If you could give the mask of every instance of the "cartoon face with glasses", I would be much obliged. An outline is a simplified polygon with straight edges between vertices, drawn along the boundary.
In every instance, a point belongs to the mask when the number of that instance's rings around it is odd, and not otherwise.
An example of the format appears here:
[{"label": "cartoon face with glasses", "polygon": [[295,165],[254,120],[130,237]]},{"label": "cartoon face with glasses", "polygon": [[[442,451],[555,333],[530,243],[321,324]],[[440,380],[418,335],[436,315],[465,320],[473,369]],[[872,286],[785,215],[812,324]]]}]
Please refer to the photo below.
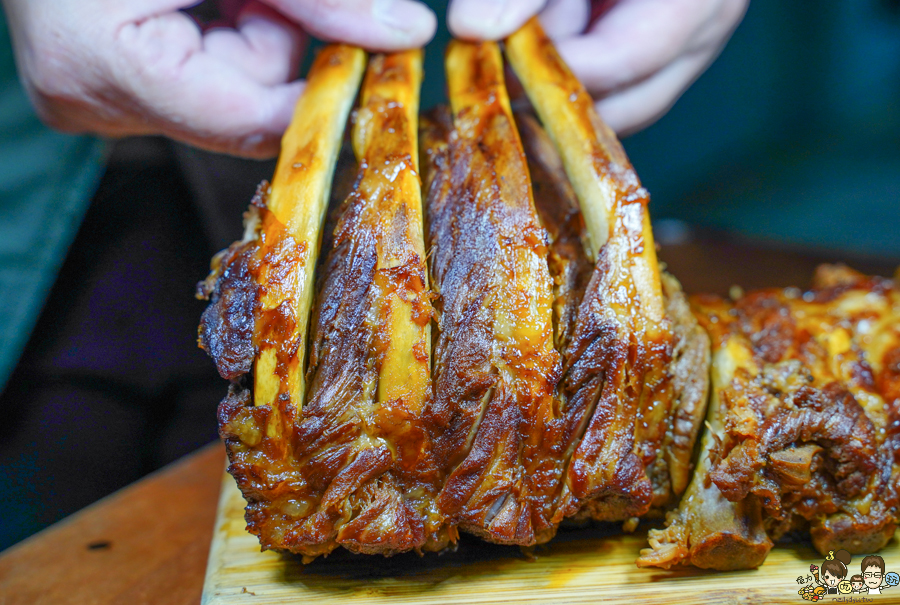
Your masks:
[{"label": "cartoon face with glasses", "polygon": [[883,558],[877,555],[870,555],[862,559],[861,568],[864,583],[868,590],[868,594],[880,594],[885,581],[885,564]]}]

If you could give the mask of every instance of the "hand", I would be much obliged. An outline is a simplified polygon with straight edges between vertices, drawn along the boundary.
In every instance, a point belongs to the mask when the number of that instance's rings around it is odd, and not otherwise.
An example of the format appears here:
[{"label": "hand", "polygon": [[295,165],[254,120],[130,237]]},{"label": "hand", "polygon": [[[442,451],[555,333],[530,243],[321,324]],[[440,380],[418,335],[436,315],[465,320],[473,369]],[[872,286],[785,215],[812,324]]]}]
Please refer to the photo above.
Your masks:
[{"label": "hand", "polygon": [[662,117],[682,94],[715,59],[745,13],[748,0],[579,0],[452,0],[448,12],[448,26],[455,36],[470,39],[500,39],[512,33],[534,14],[539,14],[546,31],[555,41],[562,56],[595,98],[598,111],[612,128],[623,135],[642,129]]},{"label": "hand", "polygon": [[180,9],[198,3],[190,0],[3,0],[13,39],[20,76],[41,118],[54,128],[70,132],[86,132],[112,137],[136,134],[162,134],[209,150],[260,158],[275,155],[304,84],[294,80],[304,45],[304,30],[327,40],[347,42],[376,50],[394,50],[425,45],[435,31],[436,19],[429,9],[412,0],[266,0],[262,2],[234,0],[232,27],[203,30]]}]

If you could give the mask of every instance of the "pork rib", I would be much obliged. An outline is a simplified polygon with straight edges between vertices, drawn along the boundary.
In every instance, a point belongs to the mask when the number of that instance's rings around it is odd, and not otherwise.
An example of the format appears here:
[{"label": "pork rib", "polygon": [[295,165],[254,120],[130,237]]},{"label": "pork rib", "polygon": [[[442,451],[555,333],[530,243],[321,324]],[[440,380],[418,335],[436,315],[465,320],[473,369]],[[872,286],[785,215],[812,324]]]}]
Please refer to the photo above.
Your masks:
[{"label": "pork rib", "polygon": [[717,569],[740,569],[761,565],[773,542],[789,531],[808,531],[819,552],[844,549],[856,554],[878,551],[894,535],[898,472],[894,457],[900,402],[896,388],[900,355],[900,291],[892,281],[859,275],[840,268],[822,267],[815,288],[804,294],[795,289],[758,291],[731,302],[715,297],[697,297],[694,302],[702,322],[713,341],[713,394],[700,465],[677,512],[670,517],[667,529],[650,532],[651,549],[645,550],[638,564],[668,567],[682,562]]},{"label": "pork rib", "polygon": [[[566,470],[565,487],[554,521],[570,516],[609,520],[625,520],[669,504],[674,496],[672,486],[685,486],[688,469],[683,452],[691,449],[704,408],[703,338],[687,313],[676,314],[686,329],[676,331],[669,313],[684,305],[677,282],[672,282],[673,308],[668,311],[646,206],[649,200],[615,135],[596,114],[591,97],[566,66],[535,18],[506,40],[506,54],[556,148],[575,193],[587,227],[590,255],[596,267],[576,315],[572,336],[563,351],[564,367],[558,395],[562,409],[575,409],[582,418],[589,419]],[[680,359],[687,350],[694,369],[683,368],[683,380],[675,381],[676,355]],[[678,454],[667,456],[666,445],[677,442]]]},{"label": "pork rib", "polygon": [[[237,381],[220,408],[220,429],[228,448],[232,472],[247,499],[248,529],[259,536],[262,547],[286,550],[312,558],[342,546],[356,552],[390,554],[410,549],[441,549],[452,537],[432,505],[437,489],[438,469],[429,463],[430,437],[420,419],[429,387],[431,305],[427,288],[417,144],[418,93],[421,80],[421,50],[371,58],[352,137],[360,171],[336,227],[313,314],[308,368],[303,365],[306,320],[290,314],[304,292],[303,309],[310,309],[310,286],[315,256],[327,192],[318,183],[329,183],[347,115],[364,63],[363,51],[328,46],[316,60],[293,127],[323,136],[330,146],[317,148],[287,133],[271,193],[256,200],[264,221],[242,242],[232,247],[214,271],[213,302],[204,317],[217,324],[202,333],[231,333],[218,318],[241,314],[244,325],[251,324],[249,353],[255,357],[252,397],[239,370],[228,376]],[[267,302],[272,282],[295,287],[290,305]],[[286,218],[282,231],[272,232],[265,223],[289,202],[295,204],[297,216]],[[257,293],[231,315],[227,301],[255,288]],[[340,101],[315,95],[319,89],[335,90],[346,81]],[[275,350],[277,386],[270,385],[269,344]],[[306,225],[303,239],[283,235]],[[286,246],[290,240],[294,255],[271,253]],[[302,115],[304,103],[315,105],[316,111]],[[334,73],[343,65],[342,81]]]},{"label": "pork rib", "polygon": [[447,463],[447,475],[437,507],[460,528],[495,542],[528,545],[551,538],[552,497],[546,497],[542,476],[560,461],[542,453],[544,427],[553,420],[553,390],[560,371],[560,358],[553,346],[552,284],[546,262],[547,242],[534,207],[525,155],[514,122],[503,80],[503,64],[497,43],[473,44],[453,41],[446,57],[453,126],[448,128],[446,115],[427,126],[422,138],[432,152],[426,154],[427,203],[431,270],[438,329],[434,354],[434,393],[429,417],[435,432],[435,455]]},{"label": "pork rib", "polygon": [[[675,279],[659,272],[646,207],[647,197],[614,134],[600,121],[586,92],[566,68],[535,20],[509,39],[505,47],[548,131],[530,114],[512,115],[498,43],[452,42],[446,60],[452,111],[439,111],[421,122],[421,158],[427,227],[423,227],[416,126],[422,57],[419,51],[374,56],[369,64],[351,140],[359,164],[356,179],[327,233],[321,232],[341,129],[360,78],[363,55],[329,46],[315,63],[295,121],[286,138],[272,188],[262,187],[247,217],[247,236],[217,257],[201,292],[213,299],[201,325],[201,343],[233,385],[218,414],[235,477],[247,500],[247,525],[264,546],[313,558],[343,546],[354,552],[386,554],[439,549],[456,540],[458,528],[494,542],[527,546],[549,540],[565,517],[626,521],[668,508],[685,487],[707,388],[708,345]],[[311,305],[314,266],[319,276]]]}]

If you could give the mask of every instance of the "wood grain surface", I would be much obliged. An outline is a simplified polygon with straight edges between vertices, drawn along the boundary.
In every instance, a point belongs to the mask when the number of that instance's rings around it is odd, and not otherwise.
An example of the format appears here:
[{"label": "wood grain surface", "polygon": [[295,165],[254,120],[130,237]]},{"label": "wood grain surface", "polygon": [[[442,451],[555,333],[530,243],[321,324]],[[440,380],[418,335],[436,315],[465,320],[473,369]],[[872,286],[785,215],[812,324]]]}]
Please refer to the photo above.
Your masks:
[{"label": "wood grain surface", "polygon": [[[632,535],[623,535],[616,526],[563,529],[551,543],[535,550],[531,558],[515,547],[491,545],[465,535],[456,552],[421,556],[409,553],[389,558],[351,554],[341,550],[304,567],[298,558],[260,551],[257,539],[244,531],[243,500],[231,477],[225,474],[202,601],[203,605],[311,603],[322,604],[368,604],[466,605],[508,603],[546,604],[581,603],[801,603],[799,577],[808,577],[810,563],[822,567],[823,559],[808,543],[780,545],[773,549],[761,569],[738,572],[713,572],[690,568],[674,570],[638,569],[634,562],[640,549],[646,545],[646,526],[642,526]],[[888,570],[900,571],[900,547],[896,538],[881,552]],[[899,586],[872,597],[872,602],[899,603]],[[859,565],[860,555],[849,564],[851,575]],[[850,595],[831,595],[824,601],[844,597],[848,603]]]},{"label": "wood grain surface", "polygon": [[219,443],[214,443],[125,489],[106,498],[0,554],[0,605],[78,605],[99,603],[158,604],[196,604],[201,597],[202,582],[215,516],[215,508],[224,461],[224,447]]}]

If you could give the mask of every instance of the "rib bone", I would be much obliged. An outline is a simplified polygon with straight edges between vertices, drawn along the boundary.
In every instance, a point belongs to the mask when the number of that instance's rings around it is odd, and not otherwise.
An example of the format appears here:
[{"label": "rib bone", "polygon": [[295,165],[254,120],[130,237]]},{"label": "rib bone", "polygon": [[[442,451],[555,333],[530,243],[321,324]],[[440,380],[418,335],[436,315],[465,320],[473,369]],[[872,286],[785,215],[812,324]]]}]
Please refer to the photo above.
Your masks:
[{"label": "rib bone", "polygon": [[[255,408],[240,369],[231,373],[234,385],[219,411],[220,429],[231,459],[230,469],[248,502],[246,522],[263,547],[301,553],[307,560],[342,546],[356,552],[390,554],[407,550],[440,549],[455,536],[432,505],[438,490],[438,466],[430,461],[430,437],[421,419],[428,390],[431,316],[424,251],[421,194],[417,168],[417,117],[421,69],[421,50],[371,58],[353,136],[360,171],[336,227],[314,313],[305,403],[301,405],[306,321],[321,220],[325,212],[330,178],[342,133],[344,119],[354,96],[365,53],[343,47],[327,47],[317,59],[295,120],[287,136],[270,196],[261,191],[251,212],[247,237],[227,251],[214,272],[213,303],[204,315],[204,331],[228,341],[248,320],[272,340],[259,340],[254,389]],[[267,369],[268,351],[275,351],[277,381]]]},{"label": "rib bone", "polygon": [[583,514],[601,520],[619,520],[645,514],[653,504],[662,505],[669,499],[669,478],[651,481],[647,469],[656,469],[673,411],[674,401],[668,366],[672,359],[674,340],[670,321],[665,316],[665,304],[647,208],[648,198],[614,133],[599,119],[590,96],[565,65],[535,18],[506,40],[506,55],[561,156],[566,173],[577,195],[589,234],[589,248],[596,262],[595,272],[579,310],[573,337],[564,353],[564,375],[559,394],[566,405],[586,410],[590,421],[568,467],[564,496],[554,519]]},{"label": "rib bone", "polygon": [[304,374],[307,332],[313,295],[314,275],[324,217],[328,202],[333,173],[348,115],[357,92],[367,56],[360,48],[334,44],[322,50],[311,69],[307,85],[297,104],[292,121],[282,140],[282,147],[267,202],[268,212],[263,220],[260,256],[267,257],[258,277],[262,322],[256,338],[258,351],[254,367],[254,404],[259,405],[273,404],[280,394],[287,393],[292,403],[299,409],[305,392]]},{"label": "rib bone", "polygon": [[[513,119],[503,79],[502,59],[496,43],[473,44],[455,41],[449,46],[446,61],[454,128],[446,143],[433,147],[428,161],[440,163],[427,171],[431,269],[439,326],[434,359],[434,393],[431,418],[434,426],[436,457],[447,462],[449,474],[437,503],[442,511],[463,529],[496,542],[528,545],[548,539],[556,529],[548,524],[553,500],[542,496],[538,467],[556,464],[541,454],[543,429],[553,416],[553,389],[559,374],[559,356],[553,347],[552,286],[546,262],[546,238],[535,211],[524,153]],[[426,129],[425,139],[428,146],[439,135]]]}]

